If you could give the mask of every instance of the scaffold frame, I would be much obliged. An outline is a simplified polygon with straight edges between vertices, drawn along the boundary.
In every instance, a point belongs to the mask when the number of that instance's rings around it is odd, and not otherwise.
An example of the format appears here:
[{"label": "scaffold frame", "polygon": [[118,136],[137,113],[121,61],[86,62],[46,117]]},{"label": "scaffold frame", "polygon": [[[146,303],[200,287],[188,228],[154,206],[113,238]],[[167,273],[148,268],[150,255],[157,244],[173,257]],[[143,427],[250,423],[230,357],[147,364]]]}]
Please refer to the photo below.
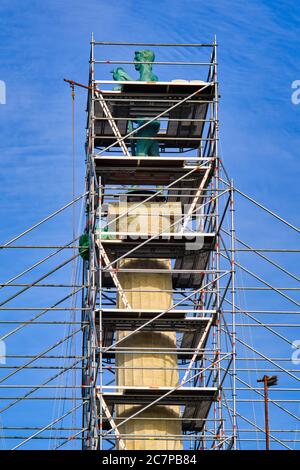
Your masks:
[{"label": "scaffold frame", "polygon": [[[269,341],[273,338],[298,352],[300,345],[291,334],[299,325],[295,321],[300,304],[296,297],[300,277],[268,254],[299,254],[300,250],[292,248],[262,248],[253,246],[236,235],[236,199],[241,198],[299,236],[300,229],[235,186],[224,166],[220,154],[218,60],[216,39],[210,44],[174,44],[99,42],[91,39],[87,106],[86,177],[84,193],[2,245],[3,253],[34,252],[38,250],[54,250],[0,284],[0,290],[13,289],[13,293],[0,301],[2,343],[30,328],[65,328],[50,345],[43,343],[37,353],[29,349],[22,354],[6,353],[7,364],[1,366],[0,390],[2,425],[2,439],[12,450],[47,443],[49,449],[80,448],[84,450],[126,450],[126,443],[133,439],[160,439],[157,435],[129,435],[121,431],[127,421],[146,419],[141,413],[155,405],[166,404],[180,406],[181,434],[163,438],[173,442],[180,441],[186,450],[231,450],[263,447],[265,430],[258,413],[263,402],[263,389],[254,382],[259,373],[277,373],[284,384],[273,389],[269,404],[282,418],[284,424],[270,428],[270,443],[277,449],[299,449],[298,428],[300,419],[298,389],[294,384],[299,381],[299,361],[289,365],[291,358],[258,347],[247,330],[259,331]],[[117,373],[116,354],[147,354],[147,348],[128,349],[115,332],[128,330],[127,338],[141,331],[177,331],[176,347],[166,351],[178,358],[179,384],[173,387],[134,387],[117,385],[115,377]],[[154,67],[170,67],[173,75],[176,66],[189,69],[197,67],[200,76],[206,73],[206,80],[176,80],[176,76],[156,82],[107,80],[107,74],[98,72],[98,67],[135,64],[127,58],[98,59],[97,53],[106,49],[127,47],[192,48],[198,60],[154,60]],[[168,272],[172,277],[173,306],[168,309],[134,309],[127,298],[119,276],[125,273],[143,273],[142,268],[128,269],[119,266],[119,262],[129,257],[146,258],[157,256],[171,260],[170,270],[147,269],[148,273],[156,274]],[[36,244],[32,242],[21,245],[16,243],[83,200],[86,219],[84,227],[89,239],[88,260],[79,262],[79,231],[69,243]],[[179,203],[187,209],[165,229],[144,232],[119,229],[118,223],[135,211],[154,201]],[[146,120],[139,128],[159,119],[164,129],[153,139],[160,145],[160,156],[132,156],[132,144],[138,140],[137,129],[128,130],[128,120]],[[3,421],[13,407],[38,402],[54,403],[52,419],[40,424],[19,425]],[[239,258],[248,254],[255,256],[292,281],[291,285],[277,285],[243,263]],[[65,293],[47,306],[41,302],[32,304],[25,297],[36,288]],[[140,192],[131,194],[131,202],[125,211],[109,220],[108,207],[116,202],[123,202],[136,184]],[[116,410],[119,403],[139,404],[143,407],[127,418],[118,417]],[[271,293],[282,301],[278,308],[268,308],[260,296]],[[240,296],[253,291],[257,297],[252,309],[243,305]],[[76,264],[70,283],[61,279],[58,273]],[[33,371],[38,382],[32,384],[24,374]],[[6,306],[23,295],[25,303]],[[245,285],[240,274],[254,281],[254,285]],[[54,262],[46,273],[39,272],[43,265]],[[124,308],[117,307],[117,298],[122,298]],[[157,348],[155,354],[165,354],[166,350]],[[121,91],[111,89],[115,85],[122,86]],[[18,280],[29,275],[27,283]],[[19,315],[28,313],[25,321]],[[202,59],[203,50],[209,57]],[[6,317],[10,312],[17,317]]]}]

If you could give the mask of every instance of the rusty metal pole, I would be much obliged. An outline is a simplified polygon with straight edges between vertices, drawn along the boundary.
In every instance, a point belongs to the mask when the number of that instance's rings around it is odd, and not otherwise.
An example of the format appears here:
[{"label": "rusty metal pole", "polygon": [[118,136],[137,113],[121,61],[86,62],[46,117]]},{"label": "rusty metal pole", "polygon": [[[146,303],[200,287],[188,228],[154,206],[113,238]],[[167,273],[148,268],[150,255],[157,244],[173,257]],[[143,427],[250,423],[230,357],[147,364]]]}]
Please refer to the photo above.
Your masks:
[{"label": "rusty metal pole", "polygon": [[266,450],[270,450],[270,445],[269,424],[269,399],[268,395],[269,391],[269,387],[276,385],[278,381],[278,377],[276,376],[270,376],[264,375],[262,379],[257,380],[257,382],[263,382],[264,386],[264,392],[265,414],[265,428],[266,446]]},{"label": "rusty metal pole", "polygon": [[266,450],[270,450],[269,430],[269,411],[268,406],[269,408],[268,397],[268,377],[266,376],[265,375],[263,379],[264,381],[264,392],[265,412],[265,432],[266,446]]}]

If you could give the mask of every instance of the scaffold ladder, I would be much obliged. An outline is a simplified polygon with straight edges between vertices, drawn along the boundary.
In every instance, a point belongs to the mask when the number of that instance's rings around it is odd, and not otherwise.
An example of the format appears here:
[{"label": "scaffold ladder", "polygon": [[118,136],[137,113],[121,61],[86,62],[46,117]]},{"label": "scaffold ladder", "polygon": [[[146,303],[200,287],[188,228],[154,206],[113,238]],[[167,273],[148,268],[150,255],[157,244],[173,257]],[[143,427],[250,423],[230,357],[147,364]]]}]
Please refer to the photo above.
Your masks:
[{"label": "scaffold ladder", "polygon": [[100,393],[99,395],[99,399],[101,403],[102,408],[104,411],[111,427],[114,431],[119,444],[121,450],[127,450],[127,449],[118,429],[118,427],[117,427],[106,403],[102,395]]},{"label": "scaffold ladder", "polygon": [[[126,309],[131,309],[131,305],[129,303],[122,287],[120,283],[116,273],[116,269],[110,267],[110,268],[106,270],[108,271],[112,278],[114,283],[117,288]],[[100,254],[102,258],[104,261],[106,267],[110,265],[111,264],[108,256],[104,248],[102,243],[100,241]]]},{"label": "scaffold ladder", "polygon": [[108,119],[108,121],[117,140],[125,156],[130,156],[130,155],[129,151],[115,122],[112,116],[108,106],[104,99],[102,94],[98,88],[94,91],[98,94],[99,99],[99,103],[102,109],[104,114]]}]

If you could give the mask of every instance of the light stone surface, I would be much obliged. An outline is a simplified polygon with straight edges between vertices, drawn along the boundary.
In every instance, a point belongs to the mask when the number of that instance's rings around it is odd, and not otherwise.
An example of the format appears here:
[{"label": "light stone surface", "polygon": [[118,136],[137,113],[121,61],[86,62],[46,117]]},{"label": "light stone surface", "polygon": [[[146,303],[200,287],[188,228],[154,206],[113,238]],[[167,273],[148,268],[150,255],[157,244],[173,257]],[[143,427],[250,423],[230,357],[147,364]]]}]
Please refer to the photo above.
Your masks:
[{"label": "light stone surface", "polygon": [[[160,406],[156,405],[137,416],[144,419],[130,420],[120,428],[121,435],[132,435],[131,439],[123,438],[128,450],[182,450],[181,440],[163,439],[164,436],[181,435],[181,423],[176,419],[180,412],[179,406]],[[117,385],[124,386],[176,386],[179,380],[178,373],[177,356],[173,354],[153,354],[116,354],[117,367],[121,367],[117,373]],[[172,305],[172,281],[170,273],[162,274],[140,273],[119,273],[119,279],[123,289],[127,291],[126,296],[132,308],[137,309],[169,309]],[[147,348],[149,352],[153,348],[176,348],[176,332],[152,332],[146,331],[137,333],[121,343],[119,347]],[[121,261],[119,267],[151,269],[170,269],[170,260],[126,259]],[[117,405],[117,416],[123,418],[131,415],[139,409],[141,405]],[[125,337],[130,332],[122,331],[118,333],[118,339]],[[118,302],[118,308],[125,308],[120,296]],[[144,435],[154,436],[151,438],[137,437]],[[169,421],[165,418],[174,418]],[[132,438],[136,435],[137,439]]]},{"label": "light stone surface", "polygon": [[[182,216],[181,204],[177,202],[150,202],[150,201],[137,206],[138,202],[126,202],[110,203],[108,214],[109,232],[107,231],[107,236],[112,239],[117,238],[122,238],[122,235],[109,235],[110,232],[129,232],[142,233],[150,235],[165,233],[173,233],[178,232],[182,224],[181,220]],[[117,216],[118,218],[115,223],[111,223]],[[127,215],[119,217],[122,213]],[[125,213],[129,211],[128,215]]]}]

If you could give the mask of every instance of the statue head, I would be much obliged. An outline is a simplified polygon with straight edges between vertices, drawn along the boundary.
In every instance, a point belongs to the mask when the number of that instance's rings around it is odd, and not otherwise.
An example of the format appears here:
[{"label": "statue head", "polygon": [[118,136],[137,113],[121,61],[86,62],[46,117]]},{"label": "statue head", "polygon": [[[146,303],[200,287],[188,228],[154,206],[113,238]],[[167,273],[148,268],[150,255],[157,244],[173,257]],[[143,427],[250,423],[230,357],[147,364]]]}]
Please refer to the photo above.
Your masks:
[{"label": "statue head", "polygon": [[153,51],[149,50],[142,50],[140,51],[135,51],[135,58],[134,56],[135,68],[136,70],[140,70],[143,66],[148,65],[151,69],[152,65],[153,64],[142,64],[139,62],[154,62],[155,58],[155,55]]}]

